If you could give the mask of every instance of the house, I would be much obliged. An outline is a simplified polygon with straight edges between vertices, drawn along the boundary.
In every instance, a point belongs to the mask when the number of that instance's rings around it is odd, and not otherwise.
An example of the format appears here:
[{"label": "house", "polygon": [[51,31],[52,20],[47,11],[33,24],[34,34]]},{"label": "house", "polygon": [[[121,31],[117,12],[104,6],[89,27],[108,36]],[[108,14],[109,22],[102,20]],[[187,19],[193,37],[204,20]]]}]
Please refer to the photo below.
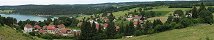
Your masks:
[{"label": "house", "polygon": [[96,27],[96,29],[99,30],[100,26],[100,24],[96,22],[95,21]]},{"label": "house", "polygon": [[38,25],[36,25],[34,26],[35,30],[33,31],[38,31],[42,28]]},{"label": "house", "polygon": [[43,34],[46,33],[46,30],[40,29],[38,32]]},{"label": "house", "polygon": [[61,24],[56,26],[58,27],[56,28],[63,29],[65,28],[65,25],[63,24]]},{"label": "house", "polygon": [[109,25],[108,23],[104,23],[103,26],[105,30]]},{"label": "house", "polygon": [[24,27],[24,31],[22,32],[27,33],[34,31],[33,30],[33,26],[29,24],[26,24]]},{"label": "house", "polygon": [[59,31],[59,33],[60,35],[65,36],[73,35],[72,32],[72,30],[67,28],[65,28]]},{"label": "house", "polygon": [[73,30],[72,32],[74,36],[80,36],[81,31],[79,30]]},{"label": "house", "polygon": [[47,28],[47,32],[53,34],[55,34],[56,29],[55,25],[50,25],[45,28]]},{"label": "house", "polygon": [[35,25],[34,28],[36,29],[40,29],[42,28],[38,25]]},{"label": "house", "polygon": [[104,17],[104,22],[108,22],[110,20],[106,17]]}]

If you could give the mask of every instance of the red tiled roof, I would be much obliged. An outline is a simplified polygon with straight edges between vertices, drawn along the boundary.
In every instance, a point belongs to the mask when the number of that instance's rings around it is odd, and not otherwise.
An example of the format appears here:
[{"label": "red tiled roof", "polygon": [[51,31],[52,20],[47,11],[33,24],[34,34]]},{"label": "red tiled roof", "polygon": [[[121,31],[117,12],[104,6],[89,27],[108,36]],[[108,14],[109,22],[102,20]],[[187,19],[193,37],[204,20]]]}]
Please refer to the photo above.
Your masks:
[{"label": "red tiled roof", "polygon": [[56,26],[59,28],[65,28],[65,25],[63,24],[61,24]]},{"label": "red tiled roof", "polygon": [[110,25],[108,23],[104,23],[104,27],[106,28]]},{"label": "red tiled roof", "polygon": [[108,18],[104,18],[104,20],[106,23],[109,19]]},{"label": "red tiled roof", "polygon": [[29,24],[26,24],[25,27],[28,28],[33,28],[33,26]]},{"label": "red tiled roof", "polygon": [[61,30],[60,29],[61,33],[68,33],[66,32],[70,29],[65,28]]},{"label": "red tiled roof", "polygon": [[96,24],[96,29],[99,29],[99,24]]},{"label": "red tiled roof", "polygon": [[39,25],[35,25],[34,28],[38,29],[42,29],[41,28]]},{"label": "red tiled roof", "polygon": [[39,33],[43,33],[47,31],[44,30],[39,30]]},{"label": "red tiled roof", "polygon": [[56,29],[55,26],[56,25],[51,25],[47,26],[48,31],[49,30],[52,30]]}]

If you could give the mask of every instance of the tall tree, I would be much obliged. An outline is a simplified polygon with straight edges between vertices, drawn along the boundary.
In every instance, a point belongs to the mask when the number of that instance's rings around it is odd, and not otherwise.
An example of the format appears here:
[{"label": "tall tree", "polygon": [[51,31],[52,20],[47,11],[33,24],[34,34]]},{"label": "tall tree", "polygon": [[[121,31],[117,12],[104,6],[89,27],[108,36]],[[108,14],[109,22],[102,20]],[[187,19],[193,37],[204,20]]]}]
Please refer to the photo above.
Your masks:
[{"label": "tall tree", "polygon": [[113,21],[115,19],[112,13],[110,13],[109,17],[108,15],[109,23],[108,21],[108,26],[105,33],[106,33],[108,39],[109,38],[116,38],[114,37],[116,34],[116,29],[115,25]]},{"label": "tall tree", "polygon": [[154,27],[158,25],[163,25],[163,24],[160,19],[157,19],[153,21],[153,25]]},{"label": "tall tree", "polygon": [[130,21],[128,25],[126,27],[125,35],[128,36],[130,36],[134,34],[135,30],[133,23],[133,22]]},{"label": "tall tree", "polygon": [[95,25],[94,21],[93,23],[88,22],[85,20],[84,20],[81,27],[81,33],[79,39],[80,40],[99,40],[100,39],[98,35],[97,34]]},{"label": "tall tree", "polygon": [[185,13],[181,10],[176,10],[175,9],[174,14],[178,14],[179,16],[183,16],[184,14]]},{"label": "tall tree", "polygon": [[196,7],[194,6],[191,12],[192,14],[193,19],[194,18],[198,18],[198,12]]},{"label": "tall tree", "polygon": [[202,10],[206,10],[204,3],[202,2],[200,5],[200,7],[198,11],[201,12]]},{"label": "tall tree", "polygon": [[202,10],[199,15],[201,16],[198,16],[204,20],[204,23],[212,24],[214,22],[212,12],[211,12],[207,10]]},{"label": "tall tree", "polygon": [[168,18],[166,22],[167,23],[173,22],[173,17],[170,13],[170,17],[169,15]]}]

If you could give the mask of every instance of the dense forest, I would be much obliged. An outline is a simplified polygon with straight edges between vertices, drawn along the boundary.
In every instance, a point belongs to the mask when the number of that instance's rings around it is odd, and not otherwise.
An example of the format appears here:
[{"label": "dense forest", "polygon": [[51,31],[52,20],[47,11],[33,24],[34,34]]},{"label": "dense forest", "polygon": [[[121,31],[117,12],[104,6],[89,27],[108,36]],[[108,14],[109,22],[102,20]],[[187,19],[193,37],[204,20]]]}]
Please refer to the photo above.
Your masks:
[{"label": "dense forest", "polygon": [[[157,1],[155,2],[134,2],[118,3],[111,3],[95,4],[84,4],[68,5],[28,5],[12,6],[0,6],[0,9],[3,10],[16,10],[12,13],[28,14],[41,15],[63,15],[70,14],[68,15],[80,14],[84,14],[88,15],[92,14],[103,13],[114,12],[121,11],[133,8],[140,7],[144,8],[145,7],[151,7],[161,5],[168,5],[170,9],[171,8],[191,8],[191,7],[196,5],[197,7],[199,4],[198,5],[199,1]],[[213,2],[211,2],[205,1],[207,2],[203,4],[206,4],[208,6],[213,6],[214,4]]]},{"label": "dense forest", "polygon": [[[126,3],[111,3],[95,4],[83,4],[67,5],[28,5],[12,6],[1,6],[0,9],[3,10],[15,10],[15,13],[28,14],[33,14],[48,15],[60,15],[64,14],[62,15],[71,14],[92,14],[104,12],[115,11],[121,11],[119,10],[134,8],[132,7],[128,8],[127,6],[134,5],[143,4],[140,2],[128,2]],[[144,2],[147,3],[151,3],[149,2]]]}]

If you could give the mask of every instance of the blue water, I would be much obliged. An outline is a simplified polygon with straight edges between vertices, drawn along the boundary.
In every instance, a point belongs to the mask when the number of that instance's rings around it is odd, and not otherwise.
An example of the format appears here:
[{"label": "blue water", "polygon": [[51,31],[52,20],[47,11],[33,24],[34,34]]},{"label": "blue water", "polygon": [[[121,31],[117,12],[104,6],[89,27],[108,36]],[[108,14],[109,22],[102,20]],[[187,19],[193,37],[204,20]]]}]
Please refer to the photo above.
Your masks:
[{"label": "blue water", "polygon": [[1,16],[6,17],[12,17],[17,19],[17,21],[24,21],[28,19],[34,21],[43,21],[47,19],[46,17],[39,16],[31,15],[27,15],[15,14],[0,14]]}]

